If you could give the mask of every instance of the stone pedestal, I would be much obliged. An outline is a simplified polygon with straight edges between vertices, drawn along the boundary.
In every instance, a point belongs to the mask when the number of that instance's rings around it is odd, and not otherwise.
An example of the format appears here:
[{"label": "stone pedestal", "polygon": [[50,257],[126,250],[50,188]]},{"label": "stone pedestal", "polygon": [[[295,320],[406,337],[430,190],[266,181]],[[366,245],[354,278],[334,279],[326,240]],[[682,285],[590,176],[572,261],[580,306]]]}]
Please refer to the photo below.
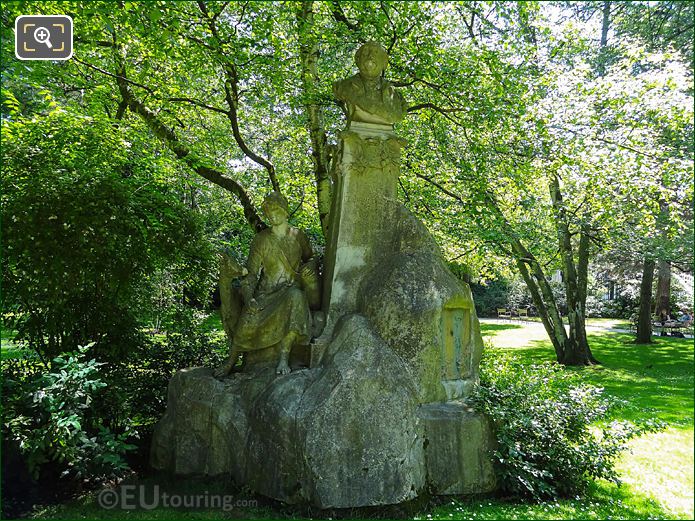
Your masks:
[{"label": "stone pedestal", "polygon": [[269,349],[248,355],[245,370],[220,381],[203,368],[180,371],[170,382],[167,412],[156,428],[152,448],[153,467],[182,474],[228,474],[261,494],[290,503],[309,502],[321,508],[344,508],[396,503],[412,499],[425,490],[435,494],[487,493],[496,486],[489,453],[494,441],[485,417],[469,409],[464,400],[477,384],[482,341],[470,289],[449,271],[431,234],[396,200],[402,140],[386,125],[355,123],[340,135],[338,150],[331,167],[334,181],[329,240],[325,257],[323,307],[328,319],[322,336],[311,345],[310,368],[295,368],[289,375],[275,376],[272,362],[278,355]]},{"label": "stone pedestal", "polygon": [[411,500],[425,490],[435,494],[483,493],[494,489],[494,479],[486,450],[494,444],[485,418],[459,402],[420,404],[416,382],[400,357],[379,337],[362,315],[347,315],[336,325],[334,338],[324,356],[323,367],[299,370],[276,378],[273,366],[254,368],[252,372],[240,373],[221,381],[212,377],[210,368],[183,369],[170,380],[167,412],[155,429],[151,454],[153,467],[185,475],[229,475],[262,495],[289,503],[309,502],[320,508],[342,508],[391,504]]},{"label": "stone pedestal", "polygon": [[425,449],[425,459],[429,484],[438,494],[447,495],[471,494],[494,490],[496,481],[490,453],[494,448],[494,438],[487,418],[469,407],[464,402],[454,402],[425,404],[419,408],[418,415],[424,425],[425,438],[428,442]]},{"label": "stone pedestal", "polygon": [[389,241],[394,227],[394,215],[398,207],[397,194],[401,148],[406,142],[394,134],[391,126],[365,123],[353,123],[350,128],[339,134],[338,150],[331,167],[333,182],[332,203],[329,228],[330,232],[324,264],[324,285],[323,306],[330,322],[334,324],[340,316],[356,311],[357,292],[362,279],[369,269],[393,249]]},{"label": "stone pedestal", "polygon": [[223,381],[213,378],[209,369],[199,368],[180,371],[171,380],[166,414],[156,427],[151,451],[152,465],[156,468],[186,475],[207,475],[230,474],[237,482],[246,484],[258,493],[289,503],[310,502],[321,508],[342,508],[397,503],[415,498],[426,486],[423,426],[417,414],[419,404],[414,382],[408,378],[404,364],[374,332],[364,317],[349,314],[336,327],[336,335],[325,355],[325,364],[319,368],[298,370],[276,378],[273,366],[257,366],[250,372],[235,374]]}]

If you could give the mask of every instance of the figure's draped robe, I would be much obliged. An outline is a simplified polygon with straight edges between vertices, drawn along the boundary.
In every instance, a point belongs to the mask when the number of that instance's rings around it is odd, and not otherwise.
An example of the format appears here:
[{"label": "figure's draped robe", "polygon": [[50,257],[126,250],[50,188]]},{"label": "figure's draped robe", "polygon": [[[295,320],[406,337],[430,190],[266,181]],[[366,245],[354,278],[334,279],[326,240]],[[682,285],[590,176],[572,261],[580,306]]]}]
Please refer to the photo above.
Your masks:
[{"label": "figure's draped robe", "polygon": [[[297,344],[307,344],[310,338],[311,315],[306,296],[300,287],[299,271],[303,263],[312,257],[312,252],[310,244],[305,234],[300,230],[291,227],[285,237],[277,237],[269,228],[257,234],[252,243],[247,264],[249,274],[244,281],[242,289],[246,302],[238,324],[233,343],[240,351],[253,351],[275,346],[290,332],[297,333]],[[250,297],[256,298],[257,306],[249,306]]]}]

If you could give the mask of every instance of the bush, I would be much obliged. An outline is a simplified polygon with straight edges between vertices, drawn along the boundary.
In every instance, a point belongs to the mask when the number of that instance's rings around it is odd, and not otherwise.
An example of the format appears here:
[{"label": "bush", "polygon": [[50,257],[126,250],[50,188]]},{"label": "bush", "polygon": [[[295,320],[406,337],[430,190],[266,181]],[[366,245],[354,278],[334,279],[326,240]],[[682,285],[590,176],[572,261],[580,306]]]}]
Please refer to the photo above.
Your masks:
[{"label": "bush", "polygon": [[18,330],[18,340],[24,340],[47,360],[93,341],[102,356],[118,361],[131,346],[141,342],[138,331],[153,313],[151,300],[161,282],[150,274],[168,270],[179,292],[204,283],[195,279],[212,280],[213,260],[200,217],[183,203],[166,176],[173,174],[166,171],[159,161],[131,148],[127,129],[115,129],[111,121],[79,116],[64,110],[56,110],[45,116],[7,121],[2,126],[3,188],[0,198],[1,219],[5,224],[2,236],[3,309],[12,320],[8,328]]},{"label": "bush", "polygon": [[124,426],[127,421],[132,421],[140,436],[147,438],[156,422],[160,419],[165,411],[169,379],[180,369],[197,366],[216,367],[222,363],[228,352],[228,343],[223,332],[199,332],[200,324],[195,321],[185,330],[151,337],[141,344],[133,348],[127,361],[113,366],[107,375],[110,386],[109,402],[112,410],[104,411],[104,415]]},{"label": "bush", "polygon": [[618,483],[618,477],[614,467],[616,459],[625,449],[628,440],[644,431],[659,428],[655,423],[637,426],[628,422],[609,421],[609,410],[619,402],[603,395],[602,389],[578,382],[576,373],[569,372],[556,363],[533,365],[524,364],[509,356],[501,356],[498,351],[493,357],[485,356],[481,365],[481,384],[474,398],[475,405],[491,417],[496,434],[497,446],[493,457],[503,492],[539,500],[573,496],[583,492],[591,479],[601,478]]},{"label": "bush", "polygon": [[601,301],[600,304],[595,307],[598,308],[591,313],[590,308],[589,299],[587,299],[587,316],[597,316],[607,318],[621,318],[626,319],[630,318],[636,307],[638,307],[638,299],[627,295],[622,295],[613,300],[607,301]]},{"label": "bush", "polygon": [[529,307],[532,303],[532,299],[524,281],[520,278],[506,279],[502,279],[489,281],[487,284],[471,284],[471,288],[478,316],[487,317],[497,317],[497,308],[510,308],[514,309],[518,308]]},{"label": "bush", "polygon": [[54,359],[51,372],[30,380],[26,379],[26,361],[13,369],[4,371],[3,392],[5,399],[3,433],[5,438],[10,437],[17,442],[26,459],[27,467],[36,480],[39,475],[43,465],[50,462],[57,463],[63,468],[63,475],[80,478],[108,478],[122,475],[129,470],[123,455],[136,447],[125,442],[130,433],[127,428],[120,434],[116,434],[103,424],[93,406],[96,398],[106,386],[99,374],[101,363],[85,359],[89,346],[85,346],[73,353]]},{"label": "bush", "polygon": [[134,465],[146,460],[150,434],[155,424],[165,412],[168,381],[178,369],[194,366],[215,367],[222,362],[228,351],[226,335],[219,331],[201,331],[201,317],[193,313],[180,331],[151,336],[143,335],[140,343],[131,347],[124,358],[106,364],[92,358],[97,353],[86,346],[77,352],[58,357],[46,366],[32,351],[25,351],[25,356],[2,361],[3,391],[3,439],[14,441],[34,478],[57,467],[68,476],[98,480],[127,472],[126,454]]},{"label": "bush", "polygon": [[497,308],[506,308],[509,304],[509,284],[507,280],[503,279],[501,280],[493,280],[484,285],[475,283],[471,284],[471,288],[476,309],[477,315],[483,317],[497,317]]}]

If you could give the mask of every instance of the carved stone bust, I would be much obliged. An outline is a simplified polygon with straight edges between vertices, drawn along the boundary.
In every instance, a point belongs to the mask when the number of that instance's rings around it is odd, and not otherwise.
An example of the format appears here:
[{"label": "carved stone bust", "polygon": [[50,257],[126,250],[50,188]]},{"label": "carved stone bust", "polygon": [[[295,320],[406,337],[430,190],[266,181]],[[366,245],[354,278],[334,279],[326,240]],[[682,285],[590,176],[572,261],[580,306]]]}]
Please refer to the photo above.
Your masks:
[{"label": "carved stone bust", "polygon": [[391,125],[402,120],[406,112],[407,106],[401,94],[387,81],[382,76],[388,62],[388,55],[385,49],[377,42],[368,42],[361,46],[355,53],[355,59],[359,72],[351,77],[334,83],[333,88],[334,95],[343,104],[348,120],[348,129],[352,121],[387,125]]}]

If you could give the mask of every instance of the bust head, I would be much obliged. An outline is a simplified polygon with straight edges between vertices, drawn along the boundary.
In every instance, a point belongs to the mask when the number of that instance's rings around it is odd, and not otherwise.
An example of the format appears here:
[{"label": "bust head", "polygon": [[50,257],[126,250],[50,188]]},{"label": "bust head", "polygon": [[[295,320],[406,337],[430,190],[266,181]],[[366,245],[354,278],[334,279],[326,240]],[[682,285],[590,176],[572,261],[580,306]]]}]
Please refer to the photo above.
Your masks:
[{"label": "bust head", "polygon": [[388,54],[381,44],[375,41],[371,41],[362,45],[355,53],[355,61],[360,71],[361,76],[367,79],[377,79],[385,69],[388,62]]},{"label": "bust head", "polygon": [[263,212],[272,226],[274,226],[286,221],[289,215],[289,209],[287,201],[280,193],[273,191],[264,200],[262,204]]}]

